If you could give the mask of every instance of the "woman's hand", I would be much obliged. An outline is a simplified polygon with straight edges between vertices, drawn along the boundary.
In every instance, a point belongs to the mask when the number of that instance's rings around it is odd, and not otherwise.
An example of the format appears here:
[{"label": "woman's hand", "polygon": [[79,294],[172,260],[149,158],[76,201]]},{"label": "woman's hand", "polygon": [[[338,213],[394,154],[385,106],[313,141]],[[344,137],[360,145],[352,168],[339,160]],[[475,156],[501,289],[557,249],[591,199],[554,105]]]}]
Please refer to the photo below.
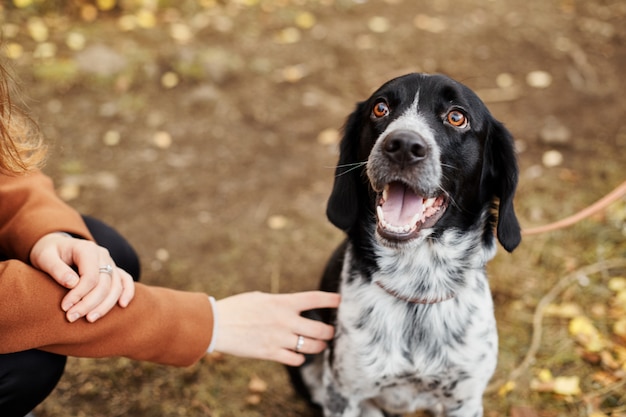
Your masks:
[{"label": "woman's hand", "polygon": [[[338,294],[318,291],[311,291],[290,294],[270,294],[258,292],[244,293],[225,298],[216,302],[217,318],[215,350],[221,352],[244,357],[277,361],[286,365],[299,366],[304,362],[304,354],[318,353],[327,347],[326,342],[334,336],[334,328],[322,322],[305,318],[300,315],[302,311],[319,308],[337,308],[340,298]],[[299,336],[303,337],[298,349]]]},{"label": "woman's hand", "polygon": [[[118,303],[121,307],[126,307],[134,296],[134,283],[132,277],[125,271],[116,267],[107,249],[99,246],[94,242],[76,238],[60,233],[51,233],[40,238],[31,250],[30,261],[33,266],[48,274],[61,285],[71,290],[62,300],[61,307],[66,313],[67,320],[73,322],[84,316],[88,321],[93,322],[106,314]],[[111,266],[112,270],[105,272],[107,264]],[[73,271],[72,266],[75,266],[78,272]]]}]

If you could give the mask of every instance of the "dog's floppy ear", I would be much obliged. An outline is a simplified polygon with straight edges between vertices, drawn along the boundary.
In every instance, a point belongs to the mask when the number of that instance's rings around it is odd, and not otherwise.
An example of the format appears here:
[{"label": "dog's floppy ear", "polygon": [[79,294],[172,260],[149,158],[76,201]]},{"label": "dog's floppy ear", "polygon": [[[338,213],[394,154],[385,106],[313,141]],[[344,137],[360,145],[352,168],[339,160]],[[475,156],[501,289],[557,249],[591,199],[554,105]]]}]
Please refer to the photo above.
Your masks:
[{"label": "dog's floppy ear", "polygon": [[521,230],[514,209],[513,201],[518,181],[519,172],[516,160],[513,137],[501,123],[493,119],[489,123],[488,134],[486,144],[481,187],[483,191],[490,190],[499,200],[497,230],[497,237],[502,246],[510,253],[521,243]]},{"label": "dog's floppy ear", "polygon": [[354,165],[360,162],[357,155],[359,146],[361,109],[364,103],[359,103],[355,111],[349,116],[344,129],[344,135],[340,144],[340,155],[335,172],[334,185],[328,201],[326,213],[329,220],[338,228],[347,231],[351,229],[357,221],[359,208],[359,195],[358,190],[359,184],[359,180],[362,170],[360,166]]}]

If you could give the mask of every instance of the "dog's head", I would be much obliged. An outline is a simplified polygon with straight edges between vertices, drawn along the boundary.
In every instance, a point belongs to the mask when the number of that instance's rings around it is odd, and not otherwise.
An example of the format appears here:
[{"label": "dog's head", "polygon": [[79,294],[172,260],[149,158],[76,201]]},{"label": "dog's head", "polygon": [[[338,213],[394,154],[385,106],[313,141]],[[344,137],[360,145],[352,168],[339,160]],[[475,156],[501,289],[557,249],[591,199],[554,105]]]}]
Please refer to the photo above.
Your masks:
[{"label": "dog's head", "polygon": [[[506,250],[513,251],[521,241],[520,229],[513,207],[513,199],[518,179],[518,172],[512,136],[490,113],[482,101],[467,87],[443,75],[408,74],[385,83],[367,100],[360,103],[348,119],[340,148],[340,156],[336,171],[335,184],[328,203],[327,214],[333,224],[349,233],[357,227],[367,227],[376,216],[376,236],[384,245],[397,246],[417,238],[424,230],[436,234],[450,228],[465,230],[476,224],[484,212],[498,203],[497,238]],[[494,216],[490,216],[484,235],[484,239],[492,240]]]}]

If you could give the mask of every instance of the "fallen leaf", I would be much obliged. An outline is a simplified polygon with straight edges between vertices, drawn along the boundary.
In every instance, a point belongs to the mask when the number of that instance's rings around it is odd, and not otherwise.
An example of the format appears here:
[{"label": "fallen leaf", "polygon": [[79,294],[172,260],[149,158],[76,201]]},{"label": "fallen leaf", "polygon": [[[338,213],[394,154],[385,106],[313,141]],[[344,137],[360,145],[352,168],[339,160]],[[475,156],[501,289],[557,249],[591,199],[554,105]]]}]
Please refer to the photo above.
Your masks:
[{"label": "fallen leaf", "polygon": [[256,375],[253,375],[249,382],[248,387],[249,391],[253,393],[262,393],[266,391],[267,391],[268,385],[267,383]]},{"label": "fallen leaf", "polygon": [[102,11],[106,11],[111,10],[116,6],[116,0],[96,0],[96,4],[98,8]]},{"label": "fallen leaf", "polygon": [[506,396],[509,393],[513,391],[516,387],[516,383],[513,381],[508,381],[502,385],[498,390],[498,394],[502,397]]},{"label": "fallen leaf", "polygon": [[580,306],[574,303],[564,303],[560,304],[551,304],[547,306],[544,312],[544,315],[547,316],[563,318],[573,318],[581,315],[582,313]]},{"label": "fallen leaf", "polygon": [[260,404],[262,399],[260,395],[256,394],[254,394],[246,397],[246,403],[249,405],[256,405]]},{"label": "fallen leaf", "polygon": [[614,322],[613,329],[613,333],[621,338],[625,341],[626,341],[626,317],[622,318],[615,323]]},{"label": "fallen leaf", "polygon": [[33,0],[13,0],[13,4],[18,8],[25,8],[30,6],[33,2]]},{"label": "fallen leaf", "polygon": [[581,392],[579,384],[580,384],[580,378],[577,376],[573,376],[567,377],[564,376],[560,377],[556,377],[554,380],[554,387],[553,392],[557,394],[562,395],[570,396],[579,395]]},{"label": "fallen leaf", "polygon": [[537,417],[538,415],[537,411],[532,408],[524,406],[515,406],[511,408],[510,417]]},{"label": "fallen leaf", "polygon": [[538,377],[539,381],[544,382],[548,382],[553,380],[553,376],[550,370],[545,368],[540,370],[537,377]]},{"label": "fallen leaf", "polygon": [[600,351],[605,347],[605,343],[599,331],[596,329],[591,320],[584,316],[579,316],[572,319],[569,324],[569,332],[575,339],[578,342],[587,350],[591,352],[596,352]]},{"label": "fallen leaf", "polygon": [[49,36],[49,30],[47,26],[41,18],[37,17],[32,17],[28,19],[27,28],[28,32],[32,39],[38,42],[43,42],[47,40]]},{"label": "fallen leaf", "polygon": [[626,290],[626,278],[622,277],[614,277],[609,280],[609,281],[607,285],[609,289],[615,292],[618,292],[622,290]]},{"label": "fallen leaf", "polygon": [[312,13],[308,12],[302,12],[297,15],[295,19],[295,22],[298,27],[302,29],[308,29],[312,28],[315,24],[316,23],[316,19],[314,15]]}]

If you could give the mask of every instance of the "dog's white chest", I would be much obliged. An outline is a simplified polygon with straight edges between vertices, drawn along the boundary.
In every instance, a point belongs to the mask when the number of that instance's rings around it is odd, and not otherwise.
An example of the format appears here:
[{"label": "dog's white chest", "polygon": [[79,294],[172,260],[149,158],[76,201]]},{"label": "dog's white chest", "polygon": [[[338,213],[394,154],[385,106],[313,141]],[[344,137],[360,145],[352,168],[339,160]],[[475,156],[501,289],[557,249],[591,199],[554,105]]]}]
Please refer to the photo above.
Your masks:
[{"label": "dog's white chest", "polygon": [[[471,285],[452,299],[434,304],[412,304],[393,297],[378,286],[357,280],[343,280],[342,303],[339,309],[337,322],[341,324],[335,339],[333,368],[337,386],[348,387],[357,396],[370,399],[383,409],[399,413],[435,408],[445,396],[458,395],[464,384],[475,390],[476,381],[485,386],[495,368],[497,353],[497,335],[490,293],[487,285]],[[477,272],[478,276],[468,278],[485,280],[485,276]]]}]

